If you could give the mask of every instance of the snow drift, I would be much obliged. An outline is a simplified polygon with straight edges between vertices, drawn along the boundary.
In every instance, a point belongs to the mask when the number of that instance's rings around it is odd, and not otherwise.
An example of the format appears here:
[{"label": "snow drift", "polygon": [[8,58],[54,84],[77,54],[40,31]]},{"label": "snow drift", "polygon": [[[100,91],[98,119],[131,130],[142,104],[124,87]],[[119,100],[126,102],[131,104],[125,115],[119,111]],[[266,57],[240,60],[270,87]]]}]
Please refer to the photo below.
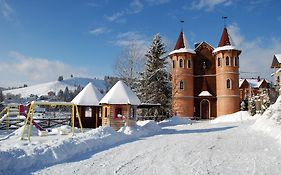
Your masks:
[{"label": "snow drift", "polygon": [[256,119],[256,116],[252,116],[246,111],[240,111],[232,114],[220,116],[215,119],[210,121],[211,123],[215,123],[232,122],[238,122],[246,120],[249,120]]},{"label": "snow drift", "polygon": [[262,131],[272,137],[278,140],[281,145],[281,96],[279,96],[275,103],[272,105],[264,112],[262,116],[258,118],[254,124],[252,126],[253,129],[257,130]]}]

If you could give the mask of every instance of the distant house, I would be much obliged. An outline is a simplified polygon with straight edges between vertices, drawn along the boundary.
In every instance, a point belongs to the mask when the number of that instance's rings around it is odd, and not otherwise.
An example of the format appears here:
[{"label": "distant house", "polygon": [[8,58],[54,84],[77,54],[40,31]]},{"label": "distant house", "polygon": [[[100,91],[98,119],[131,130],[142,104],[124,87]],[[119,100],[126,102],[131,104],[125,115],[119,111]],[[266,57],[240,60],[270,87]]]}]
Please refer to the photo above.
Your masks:
[{"label": "distant house", "polygon": [[261,91],[265,90],[269,88],[269,83],[268,81],[264,79],[260,79],[260,77],[256,78],[252,78],[242,79],[240,77],[239,82],[240,98],[241,100],[245,100],[248,99],[249,96],[254,96],[261,92]]},{"label": "distant house", "polygon": [[100,103],[102,106],[102,124],[103,126],[108,125],[112,127],[112,128],[116,130],[120,129],[123,125],[130,126],[135,125],[136,119],[136,110],[137,106],[141,104],[141,103],[139,99],[135,94],[124,82],[120,81],[118,81],[108,92],[101,100]]},{"label": "distant house", "polygon": [[[72,101],[72,103],[76,104],[78,107],[78,112],[80,116],[83,128],[96,128],[100,126],[101,126],[101,107],[99,104],[100,99],[102,98],[102,94],[99,91],[92,83],[88,83],[85,87]],[[75,117],[75,126],[79,126],[77,117]]]},{"label": "distant house", "polygon": [[272,74],[274,77],[274,85],[277,86],[278,90],[280,88],[281,82],[280,83],[281,75],[281,54],[275,54],[272,61],[271,68],[275,69],[274,70],[274,73]]}]

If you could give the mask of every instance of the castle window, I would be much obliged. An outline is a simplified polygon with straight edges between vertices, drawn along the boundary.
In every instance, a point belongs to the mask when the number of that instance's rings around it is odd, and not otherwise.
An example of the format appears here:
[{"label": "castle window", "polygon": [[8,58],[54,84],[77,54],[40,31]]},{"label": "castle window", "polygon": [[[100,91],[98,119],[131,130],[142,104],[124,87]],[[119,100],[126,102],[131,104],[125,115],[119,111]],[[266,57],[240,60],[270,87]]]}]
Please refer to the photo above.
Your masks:
[{"label": "castle window", "polygon": [[184,84],[183,80],[181,80],[179,86],[180,89],[184,89]]},{"label": "castle window", "polygon": [[225,62],[226,60],[226,66],[229,66],[230,64],[230,59],[227,55]]},{"label": "castle window", "polygon": [[239,66],[239,57],[235,57],[234,62],[234,66]]},{"label": "castle window", "polygon": [[221,58],[218,58],[218,67],[222,66],[221,65]]},{"label": "castle window", "polygon": [[184,67],[184,64],[183,59],[180,59],[179,63],[179,67],[182,68]]},{"label": "castle window", "polygon": [[231,79],[227,79],[226,83],[227,87],[227,89],[232,89],[232,83]]},{"label": "castle window", "polygon": [[175,61],[173,59],[172,63],[172,67],[175,68]]},{"label": "castle window", "polygon": [[187,66],[187,68],[191,68],[192,66],[192,60],[190,59],[188,59]]}]

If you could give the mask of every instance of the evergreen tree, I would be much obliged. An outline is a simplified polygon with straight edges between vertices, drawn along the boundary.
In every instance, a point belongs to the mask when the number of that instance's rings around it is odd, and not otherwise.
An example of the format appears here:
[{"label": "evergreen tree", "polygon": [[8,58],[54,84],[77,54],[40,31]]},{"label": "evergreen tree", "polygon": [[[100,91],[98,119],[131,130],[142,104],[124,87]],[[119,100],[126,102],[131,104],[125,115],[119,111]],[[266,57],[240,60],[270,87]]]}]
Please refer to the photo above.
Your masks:
[{"label": "evergreen tree", "polygon": [[2,90],[0,90],[0,102],[4,101],[4,96]]},{"label": "evergreen tree", "polygon": [[[172,90],[171,86],[170,75],[167,70],[166,65],[166,60],[160,57],[166,53],[165,46],[162,42],[161,36],[158,34],[156,34],[153,39],[152,43],[148,51],[145,56],[147,58],[144,71],[141,75],[141,77],[138,83],[139,88],[138,90],[138,94],[142,102],[149,103],[154,103],[152,104],[160,103],[161,105],[158,110],[158,114],[162,115],[169,116],[171,111],[171,90]],[[150,115],[154,115],[156,109],[151,111]]]},{"label": "evergreen tree", "polygon": [[58,100],[63,101],[64,99],[64,92],[61,90],[60,90],[57,95],[58,99]]},{"label": "evergreen tree", "polygon": [[70,96],[70,92],[68,88],[68,87],[67,85],[64,91],[64,101],[68,102],[68,100],[69,102],[71,97]]}]

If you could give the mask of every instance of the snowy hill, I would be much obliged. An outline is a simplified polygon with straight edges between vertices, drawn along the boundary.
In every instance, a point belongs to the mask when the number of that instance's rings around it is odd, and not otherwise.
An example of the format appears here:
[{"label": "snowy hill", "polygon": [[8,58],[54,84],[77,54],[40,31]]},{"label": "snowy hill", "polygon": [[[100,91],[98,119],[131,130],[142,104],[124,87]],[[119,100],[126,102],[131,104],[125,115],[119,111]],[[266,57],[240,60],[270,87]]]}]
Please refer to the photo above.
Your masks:
[{"label": "snowy hill", "polygon": [[56,94],[61,90],[65,91],[64,90],[67,86],[69,90],[74,91],[79,86],[84,87],[90,82],[94,84],[97,88],[98,90],[103,91],[105,92],[107,87],[106,83],[104,80],[98,79],[87,78],[73,77],[75,78],[71,78],[60,81],[54,81],[46,83],[31,86],[23,88],[8,90],[3,91],[4,95],[9,94],[7,93],[14,94],[14,95],[21,94],[21,97],[26,98],[24,97],[29,97],[31,94],[40,96],[49,94],[47,93],[51,91],[52,91],[56,93]]}]

